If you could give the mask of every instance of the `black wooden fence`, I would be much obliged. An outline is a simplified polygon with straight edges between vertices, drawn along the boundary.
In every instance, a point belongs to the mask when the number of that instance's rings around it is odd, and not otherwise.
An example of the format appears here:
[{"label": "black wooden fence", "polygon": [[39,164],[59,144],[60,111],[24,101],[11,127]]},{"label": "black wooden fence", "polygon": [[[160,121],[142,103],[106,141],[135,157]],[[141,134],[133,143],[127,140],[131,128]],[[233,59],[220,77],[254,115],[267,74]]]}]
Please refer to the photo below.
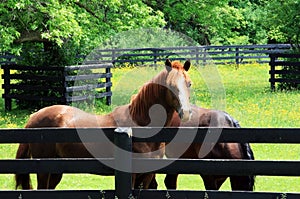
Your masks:
[{"label": "black wooden fence", "polygon": [[[106,63],[108,64],[99,64],[61,67],[48,67],[26,66],[22,66],[14,64],[6,64],[1,66],[4,71],[2,76],[4,83],[2,86],[4,92],[2,96],[5,100],[5,110],[11,110],[12,104],[12,99],[45,102],[49,102],[57,104],[70,104],[74,102],[83,101],[95,98],[101,98],[106,97],[106,102],[109,106],[112,94],[111,89],[112,84],[111,81],[112,74],[111,72],[112,64]],[[18,82],[22,80],[22,84]],[[49,74],[50,71],[52,75]]]},{"label": "black wooden fence", "polygon": [[[112,49],[101,49],[95,50],[88,56],[82,55],[81,58],[85,60],[85,64],[90,63],[112,63],[116,64],[129,63],[134,63],[155,64],[160,61],[163,61],[167,58],[171,58],[179,60],[184,60],[188,58],[200,64],[210,63],[219,64],[241,64],[257,62],[258,63],[270,63],[269,53],[280,53],[291,49],[291,44],[266,44],[264,45],[236,45],[214,46],[200,46],[178,47],[143,48]],[[0,65],[7,63],[15,62],[18,58],[9,54],[0,55]]]},{"label": "black wooden fence", "polygon": [[270,77],[269,81],[271,85],[271,89],[275,91],[275,83],[278,82],[283,83],[287,83],[300,84],[300,54],[296,54],[278,53],[273,53],[275,54],[270,54],[270,64],[269,62],[270,68],[270,72],[269,70]]},{"label": "black wooden fence", "polygon": [[[37,191],[15,190],[0,191],[0,198],[42,198],[46,199],[59,198],[115,198],[115,194],[120,199],[131,198],[132,196],[145,199],[152,198],[160,199],[171,198],[189,198],[194,199],[204,198],[217,199],[221,198],[240,199],[278,199],[299,199],[300,193],[255,192],[232,191],[186,191],[164,190],[131,190],[131,174],[113,170],[103,163],[114,163],[121,159],[124,160],[124,157],[120,157],[116,152],[114,158],[98,159],[18,159],[0,160],[0,173],[48,173],[90,173],[106,175],[115,175],[115,190],[41,190]],[[100,128],[68,129],[51,128],[49,129],[0,129],[0,143],[21,143],[82,142],[76,130],[84,131],[91,136],[85,136],[85,142],[95,142],[95,138],[99,133],[103,133],[111,140],[115,140],[116,146],[131,151],[131,142],[172,142],[172,140],[177,133],[184,133],[184,136],[193,136],[196,129],[197,135],[193,142],[202,142],[208,132],[208,128],[186,128],[179,132],[177,128],[166,128],[162,129],[146,128],[142,128],[124,129],[116,131],[112,128],[98,129]],[[123,164],[127,164],[133,168],[141,167],[162,162],[170,164],[166,167],[156,170],[155,173],[209,174],[220,175],[255,175],[278,176],[300,176],[300,161],[258,160],[208,160],[182,159],[178,160],[172,159],[134,159],[127,158]],[[300,128],[224,128],[218,142],[280,143],[289,143],[300,144]],[[143,138],[148,134],[154,132],[160,132],[149,138]],[[127,133],[132,130],[132,137]]]},{"label": "black wooden fence", "polygon": [[136,64],[155,64],[168,58],[176,60],[182,60],[189,59],[199,64],[205,64],[209,63],[218,64],[243,64],[256,62],[259,63],[270,63],[269,53],[277,53],[284,52],[292,47],[288,44],[268,44],[266,45],[241,45],[219,46],[200,46],[178,47],[145,48],[140,48],[134,49],[130,48],[124,49],[103,49],[95,50],[87,57],[86,62],[89,63],[114,63],[115,65],[127,63]]}]

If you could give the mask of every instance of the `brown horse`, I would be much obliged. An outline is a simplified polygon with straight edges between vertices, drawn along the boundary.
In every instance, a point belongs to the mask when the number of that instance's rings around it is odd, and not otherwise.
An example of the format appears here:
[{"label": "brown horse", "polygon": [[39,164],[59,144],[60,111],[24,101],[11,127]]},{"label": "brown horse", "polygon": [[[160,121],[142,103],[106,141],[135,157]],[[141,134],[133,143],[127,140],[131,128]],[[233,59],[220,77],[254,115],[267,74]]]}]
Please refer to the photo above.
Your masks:
[{"label": "brown horse", "polygon": [[[253,160],[254,156],[249,144],[247,143],[219,143],[207,147],[206,152],[203,152],[202,145],[201,143],[192,143],[183,154],[177,154],[178,149],[183,146],[176,144],[172,146],[166,147],[166,156],[170,158],[175,157],[185,158],[192,159],[244,159]],[[213,110],[201,108],[194,105],[192,108],[192,119],[186,122],[181,122],[178,114],[174,113],[171,123],[171,126],[192,127],[229,127],[240,128],[239,123],[228,114],[222,111]],[[254,187],[255,176],[221,176],[205,175],[201,175],[202,179],[203,179],[206,190],[218,190],[227,178],[230,177],[231,186],[232,190],[238,190],[253,191]],[[167,174],[165,180],[165,186],[169,189],[177,189],[177,182],[178,174]],[[157,188],[157,184],[154,177],[151,183],[150,188],[155,189]],[[138,188],[138,181],[135,187]]]},{"label": "brown horse", "polygon": [[[90,114],[73,107],[62,105],[56,105],[44,108],[33,114],[32,114],[25,128],[61,127],[64,128],[87,127],[99,127],[138,126],[169,126],[174,113],[177,112],[180,118],[184,121],[190,120],[191,114],[191,109],[189,101],[189,88],[191,84],[187,72],[191,65],[190,61],[186,61],[183,66],[180,62],[170,62],[170,60],[165,60],[166,68],[157,75],[150,81],[142,86],[135,98],[127,105],[117,107],[109,114],[101,116]],[[101,142],[101,144],[93,143],[55,143],[39,144],[35,143],[29,144],[20,144],[17,153],[16,158],[75,158],[102,157],[112,157],[113,149]],[[158,153],[150,153],[152,158],[162,158],[164,154],[163,144],[159,143],[133,143],[133,153],[149,154],[149,152],[158,151]],[[63,174],[44,174],[38,173],[37,176],[38,189],[54,189],[61,180]],[[29,174],[15,175],[17,189],[20,185],[23,189],[30,189],[31,187]],[[143,175],[142,181],[144,188],[148,188],[149,184],[153,178],[153,174]],[[133,174],[132,182],[134,184],[138,174]],[[96,150],[98,154],[90,153],[90,147]],[[159,118],[165,114],[163,123]],[[156,110],[157,104],[162,108]],[[158,111],[163,109],[163,113]]]}]

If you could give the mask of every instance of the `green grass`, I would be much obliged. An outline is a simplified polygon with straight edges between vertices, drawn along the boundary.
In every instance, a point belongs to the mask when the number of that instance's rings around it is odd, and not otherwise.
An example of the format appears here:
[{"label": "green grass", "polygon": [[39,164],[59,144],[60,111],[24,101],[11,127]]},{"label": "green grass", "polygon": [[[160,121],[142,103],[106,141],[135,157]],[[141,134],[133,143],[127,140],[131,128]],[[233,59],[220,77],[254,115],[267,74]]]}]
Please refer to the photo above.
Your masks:
[{"label": "green grass", "polygon": [[[218,66],[218,72],[222,81],[218,80],[216,73],[216,69],[212,72],[204,68],[194,68],[189,72],[193,82],[193,92],[191,101],[199,106],[213,108],[225,107],[223,108],[234,117],[239,120],[243,127],[300,127],[300,91],[281,91],[271,92],[269,82],[268,65],[249,64],[237,67],[233,65],[228,65]],[[131,95],[137,92],[140,86],[154,75],[160,71],[160,69],[148,68],[137,69],[135,68],[128,67],[121,69],[113,69],[113,98],[111,107],[97,104],[93,110],[98,114],[108,113],[115,107],[122,104],[128,103]],[[252,144],[256,160],[300,160],[300,145],[296,144]],[[57,189],[114,189],[114,181],[113,177],[107,177],[85,174],[66,174]],[[274,177],[258,176],[256,179],[256,191],[300,192],[300,179],[297,177]],[[0,128],[18,128],[23,127],[32,111],[15,109],[9,112],[3,110],[4,105],[2,100],[0,100],[0,110],[1,114],[0,123]],[[205,190],[199,175],[179,175],[179,189]],[[4,159],[14,158],[17,144],[1,144],[0,149],[1,153],[0,158]],[[13,175],[0,175],[0,189],[14,189]],[[210,93],[206,84],[210,84],[217,81],[220,93]],[[164,175],[158,175],[159,189],[165,189],[163,182]],[[226,94],[226,98],[211,99],[212,96],[222,96],[222,88],[224,88]],[[223,190],[231,190],[228,180],[221,189]]]}]

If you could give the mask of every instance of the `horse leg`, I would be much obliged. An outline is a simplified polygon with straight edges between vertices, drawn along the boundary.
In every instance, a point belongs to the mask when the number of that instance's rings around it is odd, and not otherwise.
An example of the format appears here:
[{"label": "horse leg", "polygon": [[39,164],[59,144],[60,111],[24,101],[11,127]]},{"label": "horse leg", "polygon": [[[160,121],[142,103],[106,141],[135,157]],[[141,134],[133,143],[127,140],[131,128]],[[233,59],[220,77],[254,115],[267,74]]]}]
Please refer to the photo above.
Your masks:
[{"label": "horse leg", "polygon": [[201,175],[202,178],[205,186],[206,190],[219,190],[222,185],[225,181],[227,177],[221,176],[215,176]]},{"label": "horse leg", "polygon": [[155,174],[154,173],[154,177],[153,177],[151,182],[150,183],[149,187],[147,188],[152,189],[157,189],[158,188],[158,184],[156,180]]},{"label": "horse leg", "polygon": [[[40,144],[32,143],[34,144],[30,144],[30,151],[31,149],[32,158],[53,158],[57,157],[56,152],[56,144],[54,143],[44,144]],[[37,182],[38,184],[37,189],[49,189],[51,174],[49,173],[38,173],[37,176]]]},{"label": "horse leg", "polygon": [[132,187],[135,188],[136,188],[136,184],[139,184],[137,177],[137,174],[133,173],[132,176]]},{"label": "horse leg", "polygon": [[164,181],[165,185],[167,189],[176,189],[177,187],[177,182],[178,174],[167,174]]},{"label": "horse leg", "polygon": [[50,177],[51,174],[47,173],[38,173],[37,176],[37,189],[49,189],[49,185]]},{"label": "horse leg", "polygon": [[151,184],[153,179],[155,179],[155,175],[153,174],[143,174],[139,176],[138,176],[136,181],[135,186],[139,186],[136,188],[149,189],[150,185]]},{"label": "horse leg", "polygon": [[154,184],[152,184],[153,179],[156,183],[155,176],[154,174],[136,174],[134,175],[133,176],[133,185],[135,189],[155,189]]},{"label": "horse leg", "polygon": [[231,186],[232,190],[236,190],[249,191],[253,191],[254,189],[253,182],[252,182],[253,180],[251,176],[231,176],[230,178]]},{"label": "horse leg", "polygon": [[63,174],[51,174],[50,177],[49,183],[49,187],[47,188],[51,189],[55,189],[56,187],[60,182],[62,178]]}]

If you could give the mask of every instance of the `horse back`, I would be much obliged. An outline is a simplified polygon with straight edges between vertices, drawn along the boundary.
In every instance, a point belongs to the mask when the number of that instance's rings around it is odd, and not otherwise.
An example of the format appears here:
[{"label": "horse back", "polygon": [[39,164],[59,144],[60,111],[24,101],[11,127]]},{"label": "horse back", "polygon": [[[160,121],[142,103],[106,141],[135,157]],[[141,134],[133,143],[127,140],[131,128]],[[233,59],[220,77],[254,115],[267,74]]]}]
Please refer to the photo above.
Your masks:
[{"label": "horse back", "polygon": [[90,114],[77,108],[65,105],[54,105],[47,107],[43,108],[36,112],[31,115],[25,127],[26,128],[31,128],[54,127],[66,127],[70,128],[79,127],[111,127],[115,126],[115,122],[112,119],[110,115],[98,116],[99,115]]}]

